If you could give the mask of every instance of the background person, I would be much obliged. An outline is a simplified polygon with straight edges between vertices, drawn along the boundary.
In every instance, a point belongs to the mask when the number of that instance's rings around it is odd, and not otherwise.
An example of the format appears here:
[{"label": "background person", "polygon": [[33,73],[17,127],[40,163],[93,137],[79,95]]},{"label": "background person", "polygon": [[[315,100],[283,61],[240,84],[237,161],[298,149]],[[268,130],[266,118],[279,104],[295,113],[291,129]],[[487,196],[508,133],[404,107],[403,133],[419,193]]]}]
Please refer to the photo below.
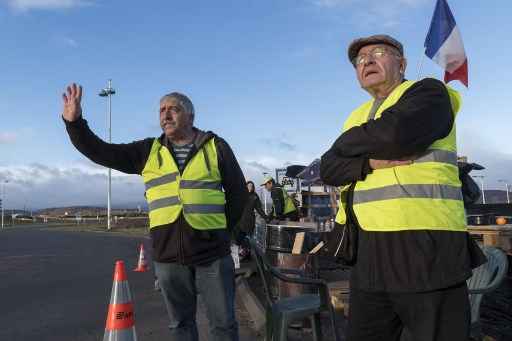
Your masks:
[{"label": "background person", "polygon": [[274,218],[281,220],[298,221],[299,217],[298,210],[294,202],[285,189],[271,177],[267,175],[264,180],[261,186],[265,186],[265,189],[270,192],[273,204],[272,209],[267,220],[268,221]]},{"label": "background person", "polygon": [[250,255],[250,246],[245,238],[247,236],[253,236],[256,225],[256,220],[255,211],[259,214],[262,219],[266,221],[268,217],[262,207],[260,199],[258,195],[255,191],[255,184],[251,181],[247,181],[246,185],[249,194],[242,218],[241,218],[239,223],[240,227],[238,229],[240,232],[239,237],[240,251],[239,251],[241,260],[248,259]]}]

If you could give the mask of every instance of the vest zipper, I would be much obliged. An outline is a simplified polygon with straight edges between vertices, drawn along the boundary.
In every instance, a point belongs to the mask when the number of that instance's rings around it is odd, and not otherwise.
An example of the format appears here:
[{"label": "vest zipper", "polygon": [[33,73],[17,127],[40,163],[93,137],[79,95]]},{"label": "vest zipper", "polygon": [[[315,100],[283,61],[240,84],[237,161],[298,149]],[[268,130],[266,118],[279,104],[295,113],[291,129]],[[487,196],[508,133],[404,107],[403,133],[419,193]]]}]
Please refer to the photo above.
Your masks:
[{"label": "vest zipper", "polygon": [[163,162],[162,158],[160,153],[162,148],[162,145],[160,145],[158,149],[157,154],[158,168],[160,169]]},{"label": "vest zipper", "polygon": [[211,174],[210,162],[208,156],[204,149],[205,148],[201,148],[205,161],[205,164],[208,171],[208,175],[212,175]]}]

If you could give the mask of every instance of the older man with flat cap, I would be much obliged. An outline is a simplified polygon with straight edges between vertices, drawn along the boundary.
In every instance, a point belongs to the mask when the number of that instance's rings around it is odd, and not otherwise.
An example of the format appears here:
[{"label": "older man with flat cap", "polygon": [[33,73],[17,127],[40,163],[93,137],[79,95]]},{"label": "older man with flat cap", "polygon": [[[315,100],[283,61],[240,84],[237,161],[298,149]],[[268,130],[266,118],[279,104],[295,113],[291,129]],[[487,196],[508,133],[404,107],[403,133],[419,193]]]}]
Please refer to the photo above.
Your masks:
[{"label": "older man with flat cap", "polygon": [[[340,207],[336,219],[335,231],[351,225],[358,233],[356,259],[351,274],[350,314],[347,341],[399,340],[405,329],[413,341],[467,340],[469,335],[470,311],[466,281],[471,275],[471,269],[485,261],[484,256],[468,235],[457,165],[455,117],[460,108],[461,99],[458,93],[436,79],[427,78],[419,81],[410,81],[403,79],[407,64],[402,43],[387,35],[376,35],[352,41],[348,49],[348,56],[361,86],[372,98],[354,110],[345,122],[342,133],[321,159],[321,177],[325,183],[340,187],[341,195]],[[324,251],[339,255],[340,245],[329,241]]]}]

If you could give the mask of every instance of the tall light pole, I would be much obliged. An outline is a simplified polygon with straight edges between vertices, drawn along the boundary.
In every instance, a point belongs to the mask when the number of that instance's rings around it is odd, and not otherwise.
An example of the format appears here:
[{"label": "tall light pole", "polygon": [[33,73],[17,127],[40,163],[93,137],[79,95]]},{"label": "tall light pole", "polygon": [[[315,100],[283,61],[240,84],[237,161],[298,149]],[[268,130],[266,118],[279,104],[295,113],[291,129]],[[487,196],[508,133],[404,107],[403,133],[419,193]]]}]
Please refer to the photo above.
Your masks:
[{"label": "tall light pole", "polygon": [[508,180],[501,179],[497,181],[500,182],[505,183],[506,189],[506,191],[507,203],[510,204],[509,191],[509,187]]},{"label": "tall light pole", "polygon": [[[112,104],[111,97],[115,94],[115,90],[112,87],[112,81],[113,80],[109,79],[107,88],[102,89],[99,93],[99,97],[107,97],[108,112],[107,119],[108,143],[111,143],[111,120]],[[107,202],[107,230],[111,230],[111,167],[108,170],[108,181]]]},{"label": "tall light pole", "polygon": [[485,198],[484,181],[485,176],[481,175],[476,175],[472,176],[475,178],[479,178],[481,183],[482,199],[482,203],[485,204],[486,204]]},{"label": "tall light pole", "polygon": [[5,197],[5,184],[8,183],[8,180],[4,180],[0,183],[1,187],[1,227],[3,230],[4,226],[4,215]]}]

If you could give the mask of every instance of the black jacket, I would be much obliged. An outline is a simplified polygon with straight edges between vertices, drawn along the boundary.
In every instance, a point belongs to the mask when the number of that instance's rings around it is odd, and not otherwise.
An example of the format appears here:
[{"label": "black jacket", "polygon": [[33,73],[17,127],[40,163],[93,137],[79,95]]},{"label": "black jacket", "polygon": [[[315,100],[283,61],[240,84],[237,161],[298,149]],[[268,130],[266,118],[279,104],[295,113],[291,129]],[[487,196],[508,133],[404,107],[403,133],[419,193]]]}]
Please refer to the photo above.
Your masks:
[{"label": "black jacket", "polygon": [[252,234],[255,227],[255,210],[263,219],[267,220],[267,216],[264,210],[263,210],[261,202],[256,192],[249,192],[248,199],[246,203],[242,217],[240,220],[240,227],[236,230],[240,230],[246,234]]},{"label": "black jacket", "polygon": [[[226,200],[225,210],[226,214],[228,229],[215,231],[201,231],[193,229],[185,220],[182,214],[174,223],[152,228],[150,232],[153,245],[153,260],[160,262],[178,262],[182,264],[199,264],[211,262],[230,253],[230,236],[240,218],[247,196],[247,191],[243,174],[233,153],[226,141],[211,132],[205,132],[194,128],[196,135],[193,147],[185,163],[186,164],[208,139],[215,138],[219,167],[222,179],[222,186],[225,192]],[[141,174],[150,153],[154,138],[149,138],[126,144],[110,144],[103,141],[92,132],[84,119],[80,118],[76,121],[70,122],[65,121],[67,131],[74,146],[83,154],[93,162],[129,174]],[[167,140],[163,134],[159,137],[162,145],[167,145]],[[173,154],[173,149],[169,146],[168,150]]]},{"label": "black jacket", "polygon": [[[379,118],[350,129],[338,137],[330,149],[322,156],[320,170],[323,183],[335,186],[344,185],[364,180],[370,172],[369,159],[395,160],[405,158],[423,152],[435,141],[448,135],[453,125],[454,119],[448,94],[444,84],[437,80],[428,78],[417,82],[406,91],[396,104],[385,110]],[[388,232],[383,233],[366,231],[358,228],[359,234],[358,241],[357,262],[352,271],[352,285],[363,290],[402,292],[417,292],[445,288],[463,281],[471,275],[471,268],[481,264],[486,259],[467,233],[429,230]],[[350,203],[347,208],[347,224],[358,224]]]},{"label": "black jacket", "polygon": [[279,219],[283,216],[285,205],[285,199],[283,193],[282,188],[278,183],[274,184],[271,190],[271,197],[273,204],[271,215],[273,215],[278,219]]},{"label": "black jacket", "polygon": [[298,214],[297,207],[295,207],[295,210],[284,215],[285,203],[286,199],[283,192],[283,187],[277,183],[273,185],[271,192],[271,196],[273,204],[272,211],[270,214],[270,218],[275,218],[279,220],[285,220],[286,218],[290,218],[293,220],[298,220]]}]

